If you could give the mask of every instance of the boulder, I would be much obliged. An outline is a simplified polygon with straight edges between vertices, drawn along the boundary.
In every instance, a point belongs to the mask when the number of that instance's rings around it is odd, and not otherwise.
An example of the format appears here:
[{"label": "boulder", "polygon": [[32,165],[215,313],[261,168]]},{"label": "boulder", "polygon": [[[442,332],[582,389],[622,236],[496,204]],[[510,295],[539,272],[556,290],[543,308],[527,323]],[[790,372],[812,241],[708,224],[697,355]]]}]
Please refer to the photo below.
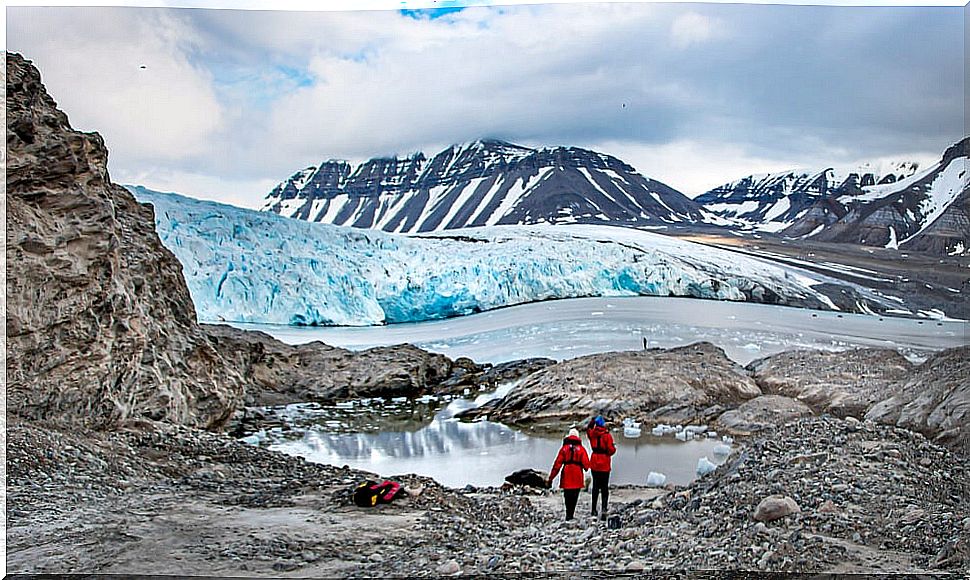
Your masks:
[{"label": "boulder", "polygon": [[787,397],[776,395],[763,395],[742,403],[738,408],[725,412],[718,417],[715,423],[718,429],[738,433],[751,433],[787,423],[796,419],[813,415],[812,410],[803,402]]},{"label": "boulder", "polygon": [[753,515],[753,519],[760,522],[768,522],[780,519],[801,511],[795,500],[788,496],[772,495],[762,500],[757,506]]},{"label": "boulder", "polygon": [[652,422],[705,422],[724,407],[731,407],[761,394],[757,386],[741,367],[727,358],[721,349],[709,343],[703,342],[677,348],[603,353],[580,357],[550,365],[527,376],[521,384],[503,399],[496,400],[464,415],[473,416],[488,415],[490,419],[510,423],[530,423],[557,425],[565,422],[582,421],[591,416],[600,415],[616,418],[635,417]]},{"label": "boulder", "polygon": [[754,361],[747,366],[762,391],[766,394],[780,395],[797,399],[808,405],[817,413],[827,413],[840,417],[852,416],[862,417],[871,405],[887,396],[893,384],[907,375],[914,366],[896,350],[864,348],[837,352],[830,352],[815,350],[799,350],[784,352]]}]

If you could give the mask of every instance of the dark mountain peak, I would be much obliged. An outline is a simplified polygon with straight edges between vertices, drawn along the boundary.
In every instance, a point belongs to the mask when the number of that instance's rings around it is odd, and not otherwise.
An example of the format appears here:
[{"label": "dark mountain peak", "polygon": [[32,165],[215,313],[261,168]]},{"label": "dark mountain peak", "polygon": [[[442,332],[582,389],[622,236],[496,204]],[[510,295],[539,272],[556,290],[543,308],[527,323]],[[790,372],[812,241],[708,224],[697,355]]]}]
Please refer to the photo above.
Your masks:
[{"label": "dark mountain peak", "polygon": [[943,158],[943,163],[946,164],[955,159],[961,157],[970,157],[970,136],[966,136],[961,140],[948,148],[944,153]]},{"label": "dark mountain peak", "polygon": [[555,147],[535,149],[492,138],[451,145],[428,159],[419,153],[406,158],[390,157],[372,159],[354,168],[347,165],[334,166],[325,172],[323,166],[308,176],[305,169],[274,188],[264,209],[299,219],[397,232],[424,231],[501,224],[564,223],[576,222],[638,224],[704,220],[696,204],[672,188],[636,173],[633,167],[612,156],[577,147]]}]

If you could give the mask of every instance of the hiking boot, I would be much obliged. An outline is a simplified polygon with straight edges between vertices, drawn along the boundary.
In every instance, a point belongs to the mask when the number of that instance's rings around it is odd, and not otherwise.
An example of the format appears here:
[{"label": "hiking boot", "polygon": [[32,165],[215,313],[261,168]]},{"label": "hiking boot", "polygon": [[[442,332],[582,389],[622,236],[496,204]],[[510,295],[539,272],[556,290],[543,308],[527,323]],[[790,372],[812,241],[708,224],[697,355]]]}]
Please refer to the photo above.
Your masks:
[{"label": "hiking boot", "polygon": [[591,516],[597,516],[598,514],[598,512],[596,508],[594,506],[591,511]]},{"label": "hiking boot", "polygon": [[599,513],[599,518],[601,521],[605,521],[607,518],[607,513],[605,509],[600,515]]}]

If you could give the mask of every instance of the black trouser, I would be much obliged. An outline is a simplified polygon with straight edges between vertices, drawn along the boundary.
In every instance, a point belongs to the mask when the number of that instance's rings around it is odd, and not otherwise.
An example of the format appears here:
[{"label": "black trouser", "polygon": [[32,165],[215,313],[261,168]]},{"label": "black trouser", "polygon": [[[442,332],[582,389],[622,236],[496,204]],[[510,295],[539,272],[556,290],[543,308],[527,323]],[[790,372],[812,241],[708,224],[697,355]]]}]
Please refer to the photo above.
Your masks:
[{"label": "black trouser", "polygon": [[573,519],[576,505],[577,505],[580,489],[564,489],[563,492],[566,511],[566,520],[570,520]]},{"label": "black trouser", "polygon": [[607,512],[609,489],[609,483],[610,471],[592,471],[592,512],[595,513],[598,499],[598,494],[602,494],[602,508],[603,514]]}]

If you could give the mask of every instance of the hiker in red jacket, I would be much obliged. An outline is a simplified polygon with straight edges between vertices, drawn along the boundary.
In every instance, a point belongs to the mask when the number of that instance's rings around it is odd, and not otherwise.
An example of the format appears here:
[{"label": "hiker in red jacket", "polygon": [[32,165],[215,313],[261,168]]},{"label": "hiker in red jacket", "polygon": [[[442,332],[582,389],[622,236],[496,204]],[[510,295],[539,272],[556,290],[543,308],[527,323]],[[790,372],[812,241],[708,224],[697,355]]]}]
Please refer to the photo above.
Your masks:
[{"label": "hiker in red jacket", "polygon": [[573,517],[580,489],[584,487],[584,471],[589,470],[589,459],[586,451],[581,443],[579,432],[575,429],[570,429],[556,458],[548,480],[550,486],[561,469],[560,487],[563,491],[566,513],[566,520],[571,520]]},{"label": "hiker in red jacket", "polygon": [[609,482],[611,467],[611,457],[615,454],[616,450],[613,438],[609,431],[605,426],[605,421],[602,416],[598,416],[590,421],[586,431],[591,447],[592,453],[590,464],[592,479],[592,508],[591,512],[592,516],[597,516],[597,501],[600,494],[602,495],[602,506],[600,514],[600,518],[605,520],[608,508]]}]

